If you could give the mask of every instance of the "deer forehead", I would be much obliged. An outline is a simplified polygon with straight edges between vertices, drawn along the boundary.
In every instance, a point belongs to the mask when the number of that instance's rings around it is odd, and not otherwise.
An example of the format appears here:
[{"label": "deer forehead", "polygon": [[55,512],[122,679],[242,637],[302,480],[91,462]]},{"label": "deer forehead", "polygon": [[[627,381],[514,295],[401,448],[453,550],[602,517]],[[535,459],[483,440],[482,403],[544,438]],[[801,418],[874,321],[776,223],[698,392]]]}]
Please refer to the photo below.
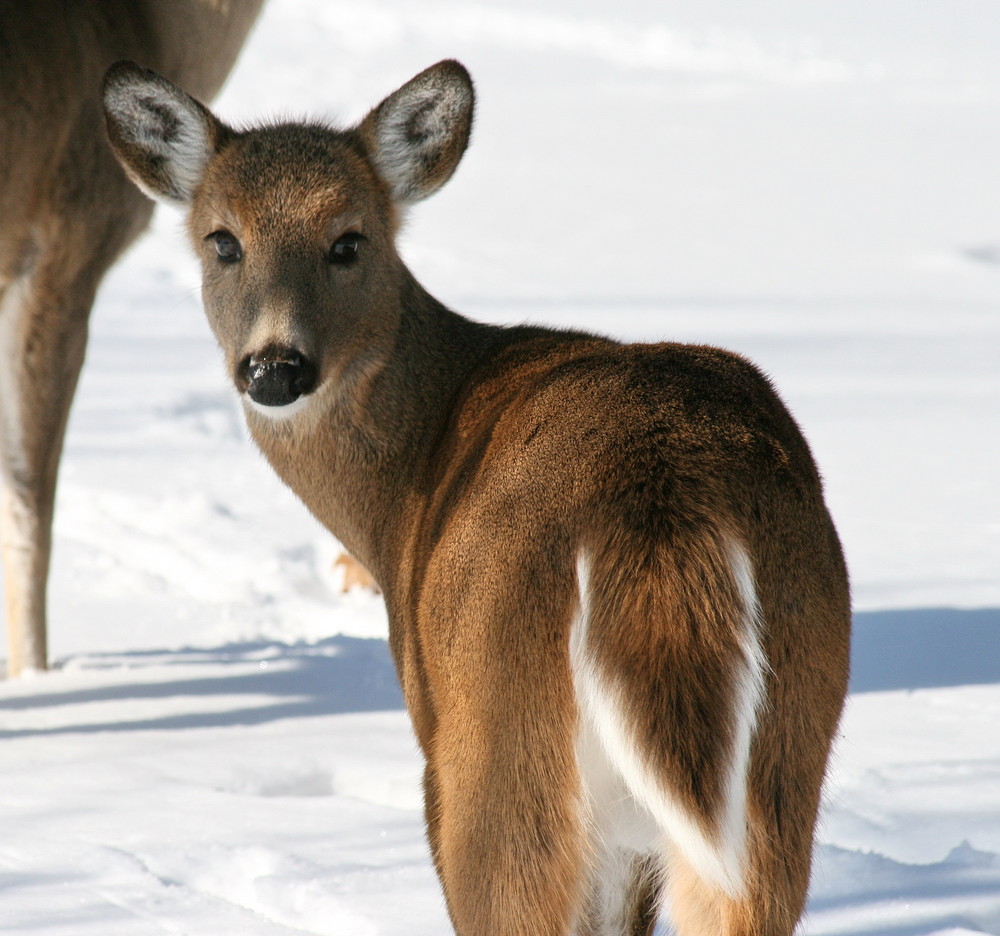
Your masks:
[{"label": "deer forehead", "polygon": [[379,178],[356,135],[319,126],[279,125],[235,135],[210,162],[191,211],[195,238],[211,232],[198,227],[234,226],[261,237],[296,230],[322,239],[338,233],[337,228],[396,226],[395,214],[387,185]]}]

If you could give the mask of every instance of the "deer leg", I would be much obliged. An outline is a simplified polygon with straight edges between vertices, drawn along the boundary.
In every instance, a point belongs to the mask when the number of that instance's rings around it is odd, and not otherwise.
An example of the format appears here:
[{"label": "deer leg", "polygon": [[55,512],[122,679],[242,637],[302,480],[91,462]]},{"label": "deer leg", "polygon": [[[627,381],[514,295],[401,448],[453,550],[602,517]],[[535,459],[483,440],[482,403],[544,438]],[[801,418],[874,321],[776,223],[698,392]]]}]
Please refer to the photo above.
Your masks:
[{"label": "deer leg", "polygon": [[731,898],[700,876],[679,856],[670,863],[669,886],[669,902],[672,922],[678,936],[790,936],[794,931],[798,914],[792,911],[784,899],[780,888],[760,881],[739,899]]},{"label": "deer leg", "polygon": [[380,588],[369,571],[359,562],[344,550],[333,562],[333,569],[341,571],[341,577],[340,592],[345,594],[355,588],[371,591],[376,594],[380,593]]},{"label": "deer leg", "polygon": [[0,350],[4,363],[0,381],[0,475],[3,489],[0,528],[4,566],[9,649],[8,676],[16,676],[30,670],[44,670],[47,664],[46,615],[46,584],[50,562],[52,518],[58,465],[69,411],[85,353],[88,317],[97,281],[93,274],[65,282],[53,264],[41,264],[9,284],[0,298]]},{"label": "deer leg", "polygon": [[657,860],[650,856],[637,857],[633,859],[630,870],[629,897],[623,931],[626,936],[652,936],[659,913],[661,900],[662,880]]},{"label": "deer leg", "polygon": [[696,870],[676,846],[669,849],[667,882],[668,906],[677,936],[793,936],[805,899],[811,843],[811,835],[785,832],[761,809],[755,809],[756,819],[751,824],[744,887],[737,896],[726,894]]},{"label": "deer leg", "polygon": [[579,928],[579,936],[652,936],[659,913],[662,884],[662,876],[659,865],[659,856],[619,850],[605,850],[596,865],[592,878],[591,893],[584,918]]},{"label": "deer leg", "polygon": [[521,756],[464,754],[460,761],[440,771],[439,837],[436,856],[454,928],[458,936],[525,936],[568,936],[579,914],[585,868],[582,836],[573,764],[557,755],[549,757],[536,749]]},{"label": "deer leg", "polygon": [[[444,626],[425,645],[425,659],[447,667],[448,678],[438,687],[434,736],[427,749],[434,776],[431,826],[436,861],[457,936],[568,936],[581,915],[588,869],[580,778],[575,749],[577,718],[570,671],[563,647],[571,609],[571,585],[548,570],[524,565],[515,585],[498,603],[480,579],[454,592],[461,597],[461,615],[449,601],[435,607],[435,621]],[[542,601],[518,587],[525,582],[545,583]]]}]

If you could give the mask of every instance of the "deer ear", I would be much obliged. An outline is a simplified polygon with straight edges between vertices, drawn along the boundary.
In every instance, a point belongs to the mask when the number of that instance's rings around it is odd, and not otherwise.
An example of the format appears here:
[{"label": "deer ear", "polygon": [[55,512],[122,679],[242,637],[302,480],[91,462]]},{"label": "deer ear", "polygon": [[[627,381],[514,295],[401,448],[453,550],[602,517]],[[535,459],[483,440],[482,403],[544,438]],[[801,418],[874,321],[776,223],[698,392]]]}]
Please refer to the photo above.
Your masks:
[{"label": "deer ear", "polygon": [[379,172],[391,188],[394,199],[401,203],[415,202],[432,194],[451,177],[468,144],[473,117],[474,91],[470,76],[461,64],[453,60],[445,60],[420,73],[378,105],[362,122],[359,128]]},{"label": "deer ear", "polygon": [[103,97],[107,134],[116,157],[134,183],[147,194],[155,199],[182,204],[190,203],[201,180],[205,167],[216,150],[226,130],[208,109],[164,78],[131,62],[123,61],[112,66],[105,75]]}]

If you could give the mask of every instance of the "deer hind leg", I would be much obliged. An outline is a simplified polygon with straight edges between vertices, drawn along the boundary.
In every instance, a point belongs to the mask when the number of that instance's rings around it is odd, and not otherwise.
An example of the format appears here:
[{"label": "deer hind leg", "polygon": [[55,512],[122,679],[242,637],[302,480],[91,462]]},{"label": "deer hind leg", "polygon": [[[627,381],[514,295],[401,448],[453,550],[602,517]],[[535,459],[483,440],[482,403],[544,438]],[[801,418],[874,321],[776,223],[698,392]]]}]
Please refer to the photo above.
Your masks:
[{"label": "deer hind leg", "polygon": [[675,853],[669,872],[668,904],[676,933],[683,936],[792,936],[801,912],[804,894],[796,883],[782,881],[783,869],[758,866],[756,879],[740,897],[734,898],[709,882],[689,865],[680,854]]},{"label": "deer hind leg", "polygon": [[498,591],[493,580],[478,574],[446,590],[455,599],[435,603],[433,625],[421,633],[422,660],[433,677],[434,727],[420,738],[430,766],[424,780],[428,830],[454,930],[460,936],[571,936],[585,895],[586,862],[580,789],[574,745],[576,717],[569,667],[563,648],[574,601],[572,580],[544,554]]},{"label": "deer hind leg", "polygon": [[629,848],[615,847],[606,842],[597,841],[593,843],[596,854],[589,897],[585,905],[578,931],[579,936],[651,936],[660,911],[663,876],[661,857],[657,854],[640,852]]},{"label": "deer hind leg", "polygon": [[662,884],[658,856],[644,855],[626,851],[621,851],[600,862],[582,925],[579,930],[579,936],[652,936],[660,908]]},{"label": "deer hind leg", "polygon": [[653,936],[654,928],[660,912],[663,886],[663,873],[659,862],[655,856],[636,856],[631,863],[629,889],[630,900],[627,905],[623,932],[628,936]]},{"label": "deer hind leg", "polygon": [[[436,817],[432,824],[433,850],[457,936],[568,936],[579,914],[584,870],[584,856],[578,791],[571,747],[550,744],[549,738],[532,737],[535,727],[518,726],[498,713],[497,722],[482,735],[482,726],[464,716],[442,718],[436,741]],[[535,710],[532,714],[546,733],[560,715]],[[505,739],[493,732],[511,732]]]}]

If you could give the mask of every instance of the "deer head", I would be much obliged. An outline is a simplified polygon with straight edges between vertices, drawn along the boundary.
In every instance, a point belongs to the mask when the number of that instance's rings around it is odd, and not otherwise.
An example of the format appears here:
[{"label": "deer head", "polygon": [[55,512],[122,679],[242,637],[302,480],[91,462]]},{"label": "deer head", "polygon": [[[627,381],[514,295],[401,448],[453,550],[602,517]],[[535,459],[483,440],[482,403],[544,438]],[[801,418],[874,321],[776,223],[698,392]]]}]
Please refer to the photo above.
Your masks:
[{"label": "deer head", "polygon": [[249,411],[281,419],[299,412],[316,399],[332,399],[379,371],[392,347],[400,325],[407,276],[394,244],[403,208],[432,194],[449,179],[468,145],[475,95],[467,71],[456,61],[443,61],[421,73],[375,107],[357,126],[345,130],[318,123],[272,124],[244,132],[227,126],[200,103],[158,75],[126,61],[113,66],[106,75],[104,99],[108,133],[115,154],[133,181],[151,198],[188,207],[189,232],[203,267],[203,298],[210,324],[226,355],[228,370]]}]

